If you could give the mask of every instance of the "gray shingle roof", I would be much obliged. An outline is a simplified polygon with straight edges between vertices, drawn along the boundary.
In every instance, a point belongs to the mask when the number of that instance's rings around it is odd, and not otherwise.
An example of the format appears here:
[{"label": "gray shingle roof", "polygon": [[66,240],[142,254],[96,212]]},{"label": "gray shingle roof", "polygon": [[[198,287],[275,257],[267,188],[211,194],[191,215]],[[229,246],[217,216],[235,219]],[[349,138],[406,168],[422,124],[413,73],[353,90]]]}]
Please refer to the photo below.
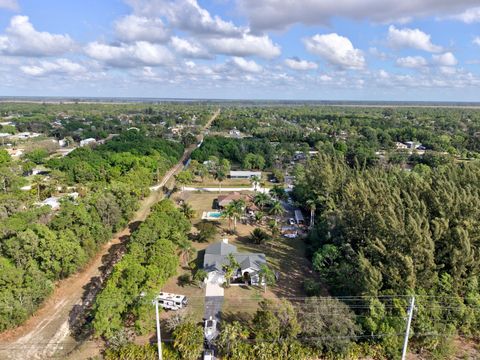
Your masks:
[{"label": "gray shingle roof", "polygon": [[223,266],[229,263],[228,256],[229,254],[233,254],[235,258],[240,265],[241,270],[251,268],[257,271],[260,270],[260,266],[266,263],[266,256],[262,253],[238,253],[236,246],[231,245],[223,242],[219,242],[208,246],[205,251],[204,262],[204,269],[207,271],[215,271],[213,270],[221,271],[223,270]]},{"label": "gray shingle roof", "polygon": [[233,245],[220,241],[222,242],[215,243],[208,246],[205,250],[205,254],[218,255],[227,255],[231,253],[236,253],[237,251],[237,247]]}]

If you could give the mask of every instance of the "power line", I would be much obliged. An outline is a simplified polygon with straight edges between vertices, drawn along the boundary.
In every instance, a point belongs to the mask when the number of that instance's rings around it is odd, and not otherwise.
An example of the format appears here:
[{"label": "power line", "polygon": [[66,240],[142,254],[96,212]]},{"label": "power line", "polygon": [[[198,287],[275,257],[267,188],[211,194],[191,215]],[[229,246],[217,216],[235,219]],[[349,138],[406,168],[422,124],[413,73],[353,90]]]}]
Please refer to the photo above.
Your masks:
[{"label": "power line", "polygon": [[[402,337],[406,334],[403,332],[399,333],[359,334],[361,335],[343,335],[321,336],[309,337],[297,336],[287,339],[240,339],[236,340],[239,342],[262,343],[260,342],[277,343],[286,342],[292,340],[306,341],[325,340],[333,340],[340,339],[346,340],[350,339],[355,340],[369,338],[373,339],[387,337]],[[18,349],[20,350],[25,349],[25,346],[37,347],[49,345],[65,345],[65,343],[57,342],[31,342],[10,346],[0,346],[0,350]],[[431,332],[426,332],[424,333],[415,333],[414,336],[437,337],[449,337],[454,334]],[[78,344],[81,345],[103,348],[103,344],[99,344],[98,342],[89,340]],[[466,335],[462,338],[477,339],[477,336],[470,335]],[[172,342],[175,340],[171,338],[164,338],[161,342]]]}]

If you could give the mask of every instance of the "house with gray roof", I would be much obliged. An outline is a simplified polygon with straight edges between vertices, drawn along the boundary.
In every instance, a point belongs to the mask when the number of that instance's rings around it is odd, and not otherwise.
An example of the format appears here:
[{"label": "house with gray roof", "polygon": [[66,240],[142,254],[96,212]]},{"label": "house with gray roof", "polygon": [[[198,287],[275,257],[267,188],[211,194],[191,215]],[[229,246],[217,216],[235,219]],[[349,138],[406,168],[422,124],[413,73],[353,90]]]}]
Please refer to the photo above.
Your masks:
[{"label": "house with gray roof", "polygon": [[208,281],[215,281],[219,283],[225,282],[224,266],[230,264],[229,257],[231,253],[240,266],[235,275],[233,281],[238,280],[249,283],[252,285],[260,285],[260,278],[259,273],[261,269],[261,266],[266,264],[266,258],[264,253],[242,253],[238,252],[237,247],[228,243],[228,239],[224,239],[223,241],[212,244],[205,249],[204,262],[203,266],[208,275]]}]

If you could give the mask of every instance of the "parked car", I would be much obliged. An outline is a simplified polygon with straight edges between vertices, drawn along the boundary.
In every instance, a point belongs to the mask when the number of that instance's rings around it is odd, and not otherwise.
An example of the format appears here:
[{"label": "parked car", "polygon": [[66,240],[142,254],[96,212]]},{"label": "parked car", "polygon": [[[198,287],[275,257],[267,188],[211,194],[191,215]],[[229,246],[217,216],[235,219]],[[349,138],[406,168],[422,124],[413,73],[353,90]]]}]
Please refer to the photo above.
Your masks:
[{"label": "parked car", "polygon": [[203,360],[215,360],[214,353],[214,351],[210,349],[204,351]]},{"label": "parked car", "polygon": [[289,225],[296,225],[296,222],[294,218],[290,218],[289,221],[288,219]]},{"label": "parked car", "polygon": [[209,342],[216,338],[218,334],[217,325],[217,321],[211,317],[209,319],[205,320],[204,329],[204,333],[205,339]]}]

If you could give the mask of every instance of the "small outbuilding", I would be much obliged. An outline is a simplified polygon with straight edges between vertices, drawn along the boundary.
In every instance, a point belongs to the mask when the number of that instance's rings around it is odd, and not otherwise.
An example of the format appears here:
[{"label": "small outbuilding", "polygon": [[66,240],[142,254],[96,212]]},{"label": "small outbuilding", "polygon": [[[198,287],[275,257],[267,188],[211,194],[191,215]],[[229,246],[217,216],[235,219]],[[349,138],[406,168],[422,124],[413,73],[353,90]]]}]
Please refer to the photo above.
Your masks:
[{"label": "small outbuilding", "polygon": [[230,171],[230,175],[229,173],[230,178],[235,179],[249,179],[253,177],[257,177],[261,178],[262,173],[258,171]]}]

